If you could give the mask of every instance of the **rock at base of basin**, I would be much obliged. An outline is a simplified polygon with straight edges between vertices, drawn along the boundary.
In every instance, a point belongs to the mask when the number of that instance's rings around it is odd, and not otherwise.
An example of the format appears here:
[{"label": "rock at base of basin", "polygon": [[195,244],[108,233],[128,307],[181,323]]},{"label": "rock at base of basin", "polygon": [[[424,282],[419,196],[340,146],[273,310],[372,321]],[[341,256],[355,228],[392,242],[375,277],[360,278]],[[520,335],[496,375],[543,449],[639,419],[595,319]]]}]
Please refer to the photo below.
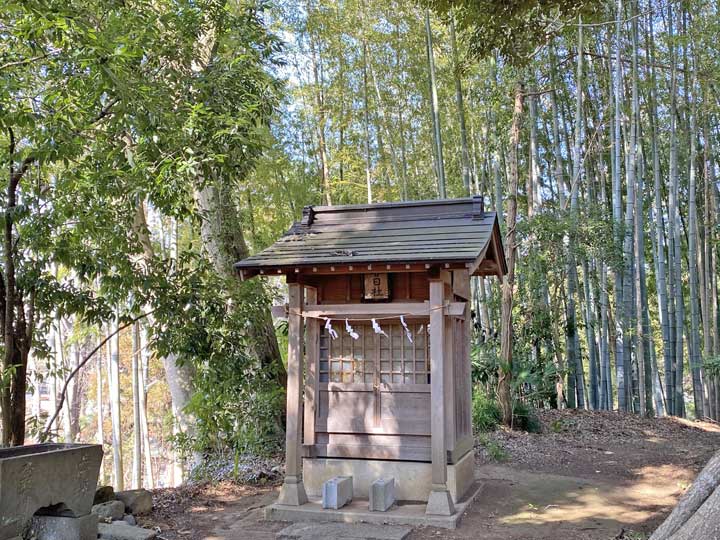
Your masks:
[{"label": "rock at base of basin", "polygon": [[48,516],[34,516],[31,524],[32,538],[37,538],[37,540],[96,540],[98,531],[98,517],[92,513],[78,518],[72,517]]},{"label": "rock at base of basin", "polygon": [[99,517],[99,519],[107,521],[120,520],[122,519],[125,513],[125,503],[118,500],[114,500],[99,504],[93,506],[91,512]]},{"label": "rock at base of basin", "polygon": [[113,486],[100,486],[96,491],[94,497],[93,505],[96,505],[104,503],[115,500],[115,494]]},{"label": "rock at base of basin", "polygon": [[128,524],[133,526],[137,525],[137,521],[133,515],[127,514],[121,520]]},{"label": "rock at base of basin", "polygon": [[118,492],[115,494],[115,498],[125,504],[126,510],[129,513],[136,515],[148,513],[152,510],[153,504],[152,496],[150,492],[144,489],[136,489],[134,490],[130,490]]},{"label": "rock at base of basin", "polygon": [[156,538],[157,533],[153,530],[132,526],[123,521],[118,521],[111,524],[99,524],[99,540],[150,540]]}]

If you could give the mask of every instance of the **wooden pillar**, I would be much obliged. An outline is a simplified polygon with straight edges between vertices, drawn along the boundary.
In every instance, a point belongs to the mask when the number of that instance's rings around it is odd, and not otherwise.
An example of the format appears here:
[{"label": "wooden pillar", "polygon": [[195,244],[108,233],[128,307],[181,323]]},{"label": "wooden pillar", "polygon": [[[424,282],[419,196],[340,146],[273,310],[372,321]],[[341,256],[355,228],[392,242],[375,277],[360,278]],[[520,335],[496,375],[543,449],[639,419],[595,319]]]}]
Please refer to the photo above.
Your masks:
[{"label": "wooden pillar", "polygon": [[444,374],[444,388],[443,401],[445,409],[445,450],[449,455],[455,450],[456,444],[456,440],[455,389],[455,378],[456,330],[457,320],[453,317],[446,317],[444,321],[444,350],[443,354]]},{"label": "wooden pillar", "polygon": [[302,480],[301,471],[302,467],[300,450],[303,373],[303,349],[302,345],[303,337],[303,322],[301,312],[303,305],[303,287],[298,283],[288,283],[289,293],[289,319],[287,370],[287,404],[286,427],[286,472],[284,481],[278,500],[279,504],[295,506],[307,503],[307,497]]},{"label": "wooden pillar", "polygon": [[451,462],[455,463],[473,448],[471,405],[472,401],[472,383],[470,349],[472,327],[471,306],[471,288],[469,272],[465,270],[454,270],[453,275],[453,288],[454,302],[459,298],[465,300],[465,306],[464,321],[457,320],[453,323],[459,326],[455,333],[454,366],[454,379],[452,383],[455,394],[455,438]]},{"label": "wooden pillar", "polygon": [[429,284],[430,322],[430,354],[431,376],[431,448],[432,470],[432,485],[426,509],[426,514],[441,515],[453,515],[455,511],[451,496],[447,488],[446,416],[445,409],[446,405],[444,393],[445,385],[445,318],[443,311],[444,307],[445,287],[444,272],[440,272],[439,278],[431,278]]},{"label": "wooden pillar", "polygon": [[[316,414],[318,399],[319,353],[320,322],[316,319],[307,319],[305,323],[305,346],[306,370],[303,437],[304,436],[304,445],[311,446],[316,443],[315,432]],[[313,305],[317,304],[317,288],[305,286],[305,304]]]}]

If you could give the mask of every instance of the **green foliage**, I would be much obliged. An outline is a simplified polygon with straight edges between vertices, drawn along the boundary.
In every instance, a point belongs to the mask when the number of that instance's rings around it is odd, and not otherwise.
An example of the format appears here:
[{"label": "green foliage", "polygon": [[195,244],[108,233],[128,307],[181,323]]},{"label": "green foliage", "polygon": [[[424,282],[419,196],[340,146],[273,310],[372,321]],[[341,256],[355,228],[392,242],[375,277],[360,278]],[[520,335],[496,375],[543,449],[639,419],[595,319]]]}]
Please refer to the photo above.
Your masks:
[{"label": "green foliage", "polygon": [[[263,19],[264,4],[255,0],[186,2],[138,0],[103,2],[95,0],[13,0],[0,4],[3,38],[0,44],[0,165],[18,174],[18,205],[4,213],[12,216],[17,289],[18,319],[31,312],[40,337],[52,318],[72,316],[88,326],[108,322],[119,310],[121,321],[151,308],[160,324],[153,329],[159,353],[177,353],[184,361],[198,364],[198,393],[190,404],[203,426],[199,437],[227,438],[232,446],[260,446],[274,429],[266,419],[277,416],[278,393],[253,361],[246,338],[240,339],[263,297],[219,279],[202,259],[197,234],[200,218],[194,196],[209,182],[235,189],[244,181],[271,140],[268,122],[278,103],[279,83],[269,70],[277,65],[279,41],[267,31]],[[192,233],[178,241],[187,251],[184,261],[175,259],[164,227],[171,229],[179,223]],[[160,238],[145,230],[145,207],[162,220]],[[36,358],[48,358],[42,340],[35,340]],[[12,367],[4,367],[0,376],[4,391]],[[17,334],[24,340],[26,330],[18,325]],[[211,446],[203,438],[192,446]],[[178,312],[181,305],[192,313]]]},{"label": "green foliage", "polygon": [[[239,453],[272,454],[278,449],[282,432],[280,417],[284,401],[284,393],[276,384],[276,374],[266,366],[262,366],[252,354],[253,340],[249,330],[260,323],[262,312],[269,300],[268,293],[259,282],[245,282],[240,286],[217,275],[203,259],[193,261],[194,270],[187,274],[181,288],[166,294],[165,303],[157,314],[161,329],[157,336],[157,349],[162,354],[176,356],[178,364],[191,363],[195,374],[194,383],[195,391],[186,411],[195,417],[197,424],[194,439],[182,438],[177,441],[185,451],[220,452],[227,448]],[[183,324],[177,324],[177,306],[183,306],[182,312]]]},{"label": "green foliage", "polygon": [[705,359],[704,364],[704,369],[707,374],[716,377],[720,377],[720,356],[713,356]]},{"label": "green foliage", "polygon": [[513,404],[513,427],[520,430],[532,433],[539,433],[542,429],[540,422],[533,408],[524,402],[516,399]]},{"label": "green foliage", "polygon": [[486,434],[480,434],[478,437],[478,441],[485,449],[489,457],[493,460],[499,462],[504,462],[508,460],[510,456],[504,448],[496,441],[491,438]]},{"label": "green foliage", "polygon": [[[500,424],[502,418],[500,406],[496,400],[486,395],[483,391],[476,387],[473,394],[472,407],[472,416],[473,424],[476,434],[492,431],[496,429]],[[533,407],[520,400],[513,400],[513,428],[532,433],[539,433],[542,427]]]},{"label": "green foliage", "polygon": [[508,63],[520,65],[529,62],[536,47],[544,45],[554,36],[561,32],[566,24],[580,15],[590,16],[601,8],[600,3],[587,0],[553,0],[549,1],[535,0],[514,1],[510,2],[493,0],[425,0],[425,3],[440,13],[449,16],[455,16],[459,28],[466,32],[470,53],[477,58],[484,58],[497,51]]},{"label": "green foliage", "polygon": [[567,427],[562,419],[557,419],[559,420],[555,420],[550,424],[550,428],[553,433],[559,433],[567,431]]},{"label": "green foliage", "polygon": [[484,394],[483,392],[476,389],[473,395],[472,404],[472,415],[473,425],[476,433],[486,432],[494,430],[499,424],[501,420],[501,410],[497,402]]}]

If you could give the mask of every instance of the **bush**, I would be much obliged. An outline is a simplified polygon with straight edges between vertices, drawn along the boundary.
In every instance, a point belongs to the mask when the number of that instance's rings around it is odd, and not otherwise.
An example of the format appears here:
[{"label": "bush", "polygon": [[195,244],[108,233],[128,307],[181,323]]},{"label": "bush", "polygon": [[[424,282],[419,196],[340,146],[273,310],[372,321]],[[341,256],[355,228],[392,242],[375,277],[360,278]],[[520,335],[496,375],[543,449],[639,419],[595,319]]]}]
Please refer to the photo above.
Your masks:
[{"label": "bush", "polygon": [[476,432],[485,432],[494,430],[499,424],[501,420],[501,411],[497,402],[479,391],[474,392],[472,404],[472,415],[473,425]]},{"label": "bush", "polygon": [[532,433],[539,433],[541,430],[541,425],[534,408],[521,401],[516,400],[513,405],[513,428]]},{"label": "bush", "polygon": [[[502,415],[500,406],[496,400],[489,397],[480,391],[476,391],[473,396],[472,407],[472,415],[473,425],[476,433],[488,432],[495,430],[502,420]],[[513,403],[513,428],[524,431],[533,433],[537,433],[541,431],[541,424],[533,408],[521,401],[515,400]]]}]

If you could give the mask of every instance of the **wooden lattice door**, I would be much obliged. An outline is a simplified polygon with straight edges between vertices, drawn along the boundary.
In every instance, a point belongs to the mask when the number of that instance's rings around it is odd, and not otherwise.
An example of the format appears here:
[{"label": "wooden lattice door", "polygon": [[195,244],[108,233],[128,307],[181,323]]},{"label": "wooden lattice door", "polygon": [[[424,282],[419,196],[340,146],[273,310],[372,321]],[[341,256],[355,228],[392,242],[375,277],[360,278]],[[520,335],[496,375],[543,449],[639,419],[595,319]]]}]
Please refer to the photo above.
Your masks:
[{"label": "wooden lattice door", "polygon": [[[429,357],[427,321],[408,321],[409,337],[398,320],[382,320],[381,325],[386,335],[374,333],[371,323],[351,323],[359,337],[355,341],[343,327],[337,329],[338,337],[333,339],[324,328],[320,334],[319,383],[319,404],[316,430],[319,435],[320,455],[340,455],[344,457],[387,457],[397,459],[425,459],[429,445],[430,427],[430,412]],[[410,449],[403,453],[401,447]]]}]

